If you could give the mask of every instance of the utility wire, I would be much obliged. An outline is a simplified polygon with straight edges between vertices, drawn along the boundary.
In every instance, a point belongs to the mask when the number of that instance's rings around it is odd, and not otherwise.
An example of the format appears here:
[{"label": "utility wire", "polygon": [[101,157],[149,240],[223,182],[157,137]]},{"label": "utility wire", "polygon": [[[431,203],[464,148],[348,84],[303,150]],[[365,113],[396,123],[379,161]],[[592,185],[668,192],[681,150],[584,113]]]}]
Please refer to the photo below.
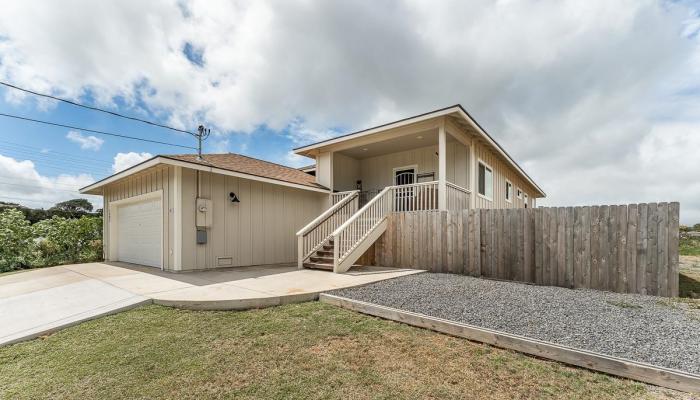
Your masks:
[{"label": "utility wire", "polygon": [[42,200],[32,199],[13,197],[1,195],[0,196],[0,201],[4,201],[1,199],[7,199],[19,201],[34,202],[36,203],[49,204],[53,203],[53,201],[47,200]]},{"label": "utility wire", "polygon": [[0,113],[0,116],[38,123],[41,124],[56,126],[71,129],[87,132],[110,136],[118,137],[126,139],[135,140],[171,146],[196,150],[194,147],[175,144],[130,136],[84,128],[68,125],[48,121],[44,121],[10,114]]},{"label": "utility wire", "polygon": [[[44,148],[31,146],[23,144],[8,141],[0,140],[0,147],[5,147],[6,150],[14,150],[18,151],[20,150],[34,154],[38,151],[43,155],[51,156],[52,155],[56,155],[61,157],[61,159],[65,159],[67,155],[67,157],[88,161],[101,163],[111,165],[111,161],[83,156],[79,156],[74,154],[62,152]],[[13,149],[14,146],[18,149]]]},{"label": "utility wire", "polygon": [[[20,182],[31,182],[28,180],[19,180],[21,181],[10,182],[4,181],[0,181],[0,185],[5,184],[9,185],[22,186],[37,188],[42,188],[54,190],[59,190],[42,186],[36,184],[24,184]],[[58,186],[66,188],[61,190],[64,190],[77,192],[81,188],[78,186],[61,183],[53,183],[52,181],[51,185]],[[73,190],[67,190],[71,188]],[[1,178],[6,178],[5,176]]]},{"label": "utility wire", "polygon": [[0,182],[0,186],[3,185],[7,185],[20,187],[35,188],[43,189],[51,191],[57,191],[70,193],[78,195],[80,195],[79,191],[77,189],[73,190],[63,189],[44,187],[36,185],[28,185],[13,183]]},{"label": "utility wire", "polygon": [[0,155],[5,155],[20,159],[27,159],[31,158],[31,161],[38,162],[42,161],[47,162],[54,162],[63,165],[68,162],[71,166],[92,168],[94,169],[107,170],[111,169],[111,163],[102,163],[63,156],[54,155],[47,153],[43,154],[29,151],[30,150],[20,150],[11,148],[7,148],[1,145],[0,146]]},{"label": "utility wire", "polygon": [[196,133],[176,128],[142,119],[99,108],[82,104],[69,100],[46,94],[40,93],[13,85],[6,82],[0,81],[0,84],[10,88],[14,89],[35,95],[67,103],[76,106],[84,108],[109,114],[115,116],[148,124],[154,126],[189,134],[195,137],[197,137]]}]

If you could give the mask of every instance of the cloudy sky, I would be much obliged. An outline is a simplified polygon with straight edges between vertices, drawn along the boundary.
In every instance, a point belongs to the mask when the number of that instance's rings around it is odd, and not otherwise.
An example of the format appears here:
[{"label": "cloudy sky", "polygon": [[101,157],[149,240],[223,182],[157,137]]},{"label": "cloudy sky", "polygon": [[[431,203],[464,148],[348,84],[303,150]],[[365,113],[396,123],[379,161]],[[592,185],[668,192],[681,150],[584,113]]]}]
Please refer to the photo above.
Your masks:
[{"label": "cloudy sky", "polygon": [[[659,201],[681,201],[682,223],[700,223],[700,3],[680,1],[561,1],[253,1],[5,1],[0,16],[0,80],[33,89],[192,130],[203,122],[215,132],[206,145],[207,152],[237,152],[294,166],[309,164],[309,160],[296,157],[289,150],[302,144],[460,102],[497,139],[547,192],[546,205],[610,204]],[[79,187],[156,153],[180,153],[182,149],[33,124],[0,117],[0,198],[37,206],[72,197]],[[188,136],[42,100],[0,86],[0,112],[193,146]]]}]

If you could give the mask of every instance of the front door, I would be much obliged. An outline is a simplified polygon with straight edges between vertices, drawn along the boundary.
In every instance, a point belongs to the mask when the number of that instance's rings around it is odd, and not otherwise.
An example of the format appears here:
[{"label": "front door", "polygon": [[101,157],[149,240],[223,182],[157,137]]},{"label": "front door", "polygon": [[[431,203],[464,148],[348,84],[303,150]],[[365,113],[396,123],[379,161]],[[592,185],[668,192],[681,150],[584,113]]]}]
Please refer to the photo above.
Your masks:
[{"label": "front door", "polygon": [[399,169],[394,169],[394,185],[409,185],[415,183],[415,168],[403,168]]},{"label": "front door", "polygon": [[395,190],[395,211],[411,211],[413,207],[414,194],[412,185],[404,188],[399,186],[411,185],[415,183],[415,168],[411,167],[400,168],[394,169],[394,185],[398,187]]}]

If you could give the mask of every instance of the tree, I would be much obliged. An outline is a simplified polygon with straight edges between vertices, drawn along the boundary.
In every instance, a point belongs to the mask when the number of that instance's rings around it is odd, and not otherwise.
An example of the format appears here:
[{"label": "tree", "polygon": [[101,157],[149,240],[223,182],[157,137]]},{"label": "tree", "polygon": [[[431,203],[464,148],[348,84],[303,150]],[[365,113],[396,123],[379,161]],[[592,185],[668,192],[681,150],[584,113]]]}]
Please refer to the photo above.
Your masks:
[{"label": "tree", "polygon": [[700,223],[698,223],[694,225],[692,230],[695,231],[700,231]]},{"label": "tree", "polygon": [[52,207],[48,210],[51,215],[57,215],[65,217],[74,218],[91,213],[93,209],[93,205],[86,199],[79,198],[77,199],[73,199],[58,203]]}]

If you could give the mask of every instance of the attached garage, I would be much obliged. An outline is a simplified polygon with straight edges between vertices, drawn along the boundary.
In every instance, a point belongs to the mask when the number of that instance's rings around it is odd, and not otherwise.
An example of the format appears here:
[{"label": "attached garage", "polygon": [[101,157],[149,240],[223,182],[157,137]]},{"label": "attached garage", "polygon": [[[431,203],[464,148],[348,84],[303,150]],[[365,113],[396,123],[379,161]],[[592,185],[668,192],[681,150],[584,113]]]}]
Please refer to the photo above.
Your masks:
[{"label": "attached garage", "polygon": [[159,191],[147,195],[134,197],[122,202],[115,202],[110,205],[110,215],[112,220],[110,225],[112,242],[110,247],[112,252],[110,259],[119,261],[161,268],[163,264],[162,259],[163,226],[162,221],[162,199]]},{"label": "attached garage", "polygon": [[83,193],[103,195],[104,201],[104,252],[106,260],[149,266],[176,272],[261,265],[296,264],[298,240],[295,233],[329,206],[329,190],[315,183],[315,177],[293,168],[234,154],[203,155],[202,160],[195,155],[158,156],[114,175],[83,189]]}]

